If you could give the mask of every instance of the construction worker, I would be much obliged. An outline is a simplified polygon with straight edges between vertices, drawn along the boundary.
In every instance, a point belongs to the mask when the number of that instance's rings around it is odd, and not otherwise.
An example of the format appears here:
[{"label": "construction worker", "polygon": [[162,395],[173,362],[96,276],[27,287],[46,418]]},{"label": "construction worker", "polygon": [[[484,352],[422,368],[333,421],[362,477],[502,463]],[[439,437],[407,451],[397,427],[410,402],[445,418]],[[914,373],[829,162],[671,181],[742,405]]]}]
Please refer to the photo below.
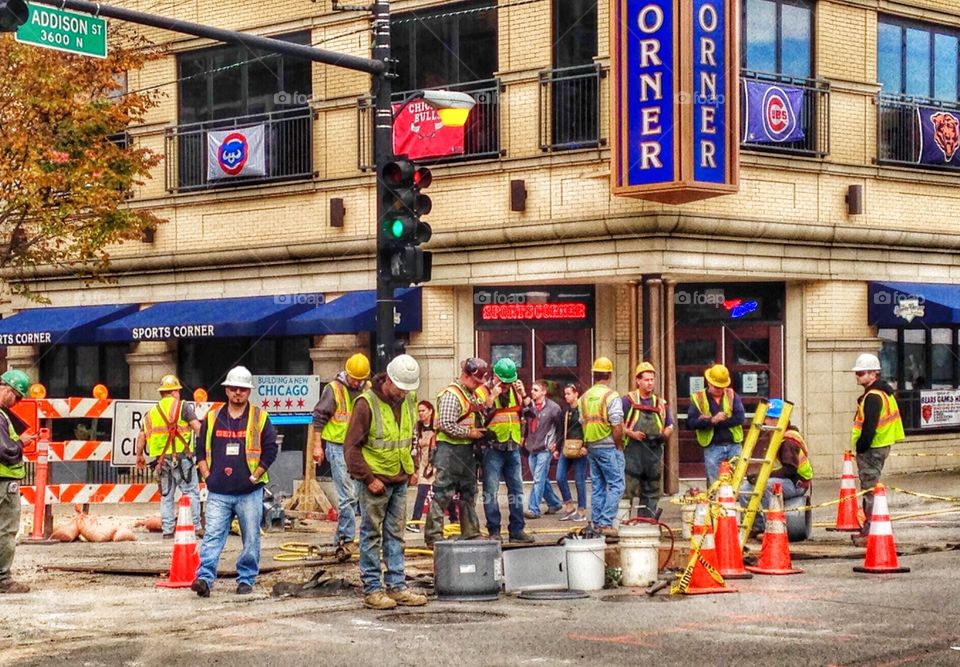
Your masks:
[{"label": "construction worker", "polygon": [[334,536],[334,545],[348,544],[354,541],[356,534],[356,519],[359,509],[358,499],[359,487],[350,477],[346,467],[343,448],[348,424],[356,398],[367,388],[370,375],[370,361],[365,355],[358,353],[348,358],[342,371],[324,387],[319,401],[313,411],[313,459],[318,465],[323,463],[325,453],[330,465],[331,474],[337,495],[338,513],[338,524]]},{"label": "construction worker", "polygon": [[[398,606],[421,606],[426,604],[427,598],[406,588],[404,568],[404,536],[408,485],[417,483],[417,465],[412,455],[414,433],[417,420],[417,389],[420,383],[420,367],[413,357],[403,354],[390,361],[385,372],[374,375],[370,387],[357,398],[348,426],[344,447],[347,467],[352,477],[360,482],[361,525],[359,562],[365,606],[375,609],[388,609]],[[386,571],[382,571],[381,560]]]},{"label": "construction worker", "polygon": [[180,397],[181,384],[176,375],[168,374],[162,377],[158,390],[161,397],[157,404],[147,413],[142,429],[138,434],[135,446],[137,469],[144,470],[147,464],[145,448],[154,462],[154,469],[161,491],[161,518],[163,538],[173,539],[176,525],[175,492],[177,488],[190,499],[193,522],[198,538],[203,536],[198,485],[193,446],[193,437],[200,432],[201,424],[197,417],[192,403],[182,401]]},{"label": "construction worker", "polygon": [[639,498],[640,516],[658,517],[658,505],[661,494],[664,443],[674,431],[673,419],[665,400],[653,393],[656,377],[656,369],[651,363],[644,361],[636,367],[635,375],[636,387],[623,398],[625,447],[624,451],[625,465],[625,499]]},{"label": "construction worker", "polygon": [[612,381],[613,365],[610,359],[598,356],[592,367],[593,384],[579,399],[580,418],[584,432],[584,443],[587,447],[592,489],[591,496],[591,511],[593,525],[605,536],[616,536],[617,532],[613,527],[619,501],[624,491],[623,418],[622,402],[616,391],[609,386]]},{"label": "construction worker", "polygon": [[851,445],[855,449],[861,491],[865,491],[862,502],[865,520],[860,533],[851,536],[855,546],[865,546],[871,522],[873,505],[873,489],[879,481],[885,461],[889,454],[891,445],[905,437],[904,430],[893,388],[880,378],[881,365],[877,355],[865,353],[858,356],[853,369],[857,383],[865,390],[859,398],[850,439]]},{"label": "construction worker", "polygon": [[28,593],[29,586],[12,579],[11,571],[16,545],[16,537],[20,527],[20,484],[26,473],[22,451],[35,439],[35,435],[19,435],[14,425],[14,421],[9,410],[28,393],[30,382],[26,373],[12,368],[0,375],[0,594]]},{"label": "construction worker", "polygon": [[477,487],[477,464],[473,443],[484,438],[488,430],[483,426],[485,409],[483,392],[479,397],[476,392],[489,376],[489,366],[485,360],[471,357],[462,362],[459,378],[438,395],[437,447],[434,458],[436,476],[433,487],[434,496],[425,524],[425,543],[429,548],[442,537],[444,512],[459,491],[461,504],[460,515],[461,539],[474,539],[480,536],[479,523],[475,506]]},{"label": "construction worker", "polygon": [[259,571],[260,547],[260,530],[263,513],[263,488],[269,481],[267,471],[278,455],[277,432],[266,412],[248,401],[253,385],[253,376],[247,368],[238,366],[230,370],[223,383],[227,396],[226,405],[209,411],[203,422],[197,447],[198,469],[207,486],[206,531],[199,549],[200,564],[191,588],[200,597],[208,597],[216,577],[218,563],[235,515],[238,521],[243,547],[237,559],[237,594],[251,594]]},{"label": "construction worker", "polygon": [[716,364],[706,369],[704,375],[707,387],[691,395],[687,424],[688,428],[695,430],[697,442],[703,449],[707,486],[710,487],[718,479],[720,463],[725,460],[729,461],[740,454],[744,435],[742,425],[746,416],[741,399],[730,386],[731,380],[729,371],[723,364]]},{"label": "construction worker", "polygon": [[[778,467],[772,470],[764,491],[761,502],[763,509],[769,509],[773,486],[778,483],[782,485],[782,501],[807,495],[810,491],[813,474],[813,468],[808,456],[808,450],[801,433],[790,423],[784,433],[777,454]],[[768,401],[765,417],[765,426],[776,426],[783,412],[784,400],[775,398]],[[751,474],[740,489],[740,504],[746,508],[754,487],[756,476]],[[765,514],[757,512],[751,532],[752,537],[762,533],[765,527]]]},{"label": "construction worker", "polygon": [[504,358],[497,361],[493,366],[494,378],[491,388],[483,385],[477,388],[476,395],[484,401],[487,417],[486,421],[489,435],[483,442],[481,457],[483,480],[483,506],[489,534],[492,539],[501,540],[501,515],[498,494],[501,479],[506,483],[509,513],[508,530],[509,541],[516,543],[531,543],[535,540],[524,531],[523,489],[520,448],[522,438],[521,417],[522,403],[525,397],[524,387],[518,376],[515,363],[510,359]]}]

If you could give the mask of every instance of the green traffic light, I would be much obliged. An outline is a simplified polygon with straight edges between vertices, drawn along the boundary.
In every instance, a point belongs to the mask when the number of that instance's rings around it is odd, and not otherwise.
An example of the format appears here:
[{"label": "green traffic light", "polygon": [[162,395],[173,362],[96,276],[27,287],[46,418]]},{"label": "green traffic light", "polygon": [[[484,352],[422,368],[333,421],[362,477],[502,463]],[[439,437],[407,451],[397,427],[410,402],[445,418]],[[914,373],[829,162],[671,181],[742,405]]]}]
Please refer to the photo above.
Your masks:
[{"label": "green traffic light", "polygon": [[394,219],[391,225],[390,229],[391,233],[394,238],[399,239],[403,236],[404,232],[404,222],[400,219]]}]

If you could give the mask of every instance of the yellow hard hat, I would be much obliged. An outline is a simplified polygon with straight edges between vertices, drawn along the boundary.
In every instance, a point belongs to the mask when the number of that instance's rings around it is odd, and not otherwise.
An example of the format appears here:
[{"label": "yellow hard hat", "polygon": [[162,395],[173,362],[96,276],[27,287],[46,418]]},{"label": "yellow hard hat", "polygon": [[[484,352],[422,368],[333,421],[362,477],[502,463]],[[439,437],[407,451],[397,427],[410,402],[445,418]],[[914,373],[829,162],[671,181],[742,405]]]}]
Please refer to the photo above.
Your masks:
[{"label": "yellow hard hat", "polygon": [[723,364],[715,364],[705,371],[704,376],[707,382],[714,386],[721,388],[725,388],[730,386],[731,382],[729,370]]},{"label": "yellow hard hat", "polygon": [[613,363],[608,357],[599,357],[595,359],[592,368],[592,372],[599,373],[613,373]]},{"label": "yellow hard hat", "polygon": [[176,375],[172,374],[163,375],[158,388],[158,392],[162,392],[178,390],[182,389],[182,385]]},{"label": "yellow hard hat", "polygon": [[345,370],[352,379],[360,381],[369,379],[371,370],[370,363],[367,357],[360,352],[351,356],[345,363]]},{"label": "yellow hard hat", "polygon": [[639,377],[642,373],[647,372],[651,372],[656,374],[656,370],[653,364],[649,362],[645,361],[637,365],[635,373],[635,376]]}]

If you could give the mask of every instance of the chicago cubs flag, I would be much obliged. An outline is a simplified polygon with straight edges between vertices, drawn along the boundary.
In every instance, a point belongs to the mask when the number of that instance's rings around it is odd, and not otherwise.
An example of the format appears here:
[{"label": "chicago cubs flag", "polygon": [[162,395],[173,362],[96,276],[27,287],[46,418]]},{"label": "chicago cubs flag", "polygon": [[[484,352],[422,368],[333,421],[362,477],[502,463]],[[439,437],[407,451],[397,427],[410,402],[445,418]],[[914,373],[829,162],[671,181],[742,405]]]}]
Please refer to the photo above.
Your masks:
[{"label": "chicago cubs flag", "polygon": [[744,141],[751,143],[781,143],[801,140],[805,137],[801,121],[801,113],[804,93],[802,89],[785,85],[752,81],[745,81],[746,119],[744,130]]},{"label": "chicago cubs flag", "polygon": [[395,155],[406,155],[411,161],[427,157],[443,157],[451,155],[461,155],[464,151],[464,127],[444,126],[436,110],[422,100],[415,100],[401,109],[399,104],[393,104],[395,118],[394,122],[393,149]]},{"label": "chicago cubs flag", "polygon": [[242,176],[265,176],[264,128],[262,124],[249,127],[215,131],[208,131],[207,136],[208,152],[207,181]]},{"label": "chicago cubs flag", "polygon": [[922,164],[960,166],[960,115],[960,111],[942,108],[926,107],[918,107],[917,111],[920,130],[920,152],[918,162]]}]

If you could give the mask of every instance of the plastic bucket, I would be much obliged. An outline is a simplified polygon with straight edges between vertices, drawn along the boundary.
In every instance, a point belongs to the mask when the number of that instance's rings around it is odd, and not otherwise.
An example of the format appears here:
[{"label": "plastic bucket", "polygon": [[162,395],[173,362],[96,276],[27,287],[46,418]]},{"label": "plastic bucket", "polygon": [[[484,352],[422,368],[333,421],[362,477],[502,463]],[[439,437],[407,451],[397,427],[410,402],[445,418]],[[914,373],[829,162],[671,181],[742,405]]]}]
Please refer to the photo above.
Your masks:
[{"label": "plastic bucket", "polygon": [[567,539],[565,543],[569,590],[581,590],[590,591],[603,589],[605,578],[605,554],[606,542],[605,538],[597,538],[593,539]]},{"label": "plastic bucket", "polygon": [[613,528],[616,529],[624,522],[631,518],[632,500],[620,499],[618,503],[617,513],[613,522]]},{"label": "plastic bucket", "polygon": [[466,541],[438,541],[434,546],[434,567],[435,591],[439,600],[468,601],[496,600],[500,591],[502,575],[501,556],[501,546],[499,542],[491,540],[470,540]]},{"label": "plastic bucket", "polygon": [[696,508],[696,504],[685,504],[681,506],[681,532],[683,540],[689,540],[692,536],[692,525],[693,525]]},{"label": "plastic bucket", "polygon": [[621,580],[622,585],[628,587],[647,587],[657,582],[659,566],[659,544],[660,530],[658,524],[644,523],[632,525],[621,525],[619,529],[619,538],[620,558],[622,575]]}]

